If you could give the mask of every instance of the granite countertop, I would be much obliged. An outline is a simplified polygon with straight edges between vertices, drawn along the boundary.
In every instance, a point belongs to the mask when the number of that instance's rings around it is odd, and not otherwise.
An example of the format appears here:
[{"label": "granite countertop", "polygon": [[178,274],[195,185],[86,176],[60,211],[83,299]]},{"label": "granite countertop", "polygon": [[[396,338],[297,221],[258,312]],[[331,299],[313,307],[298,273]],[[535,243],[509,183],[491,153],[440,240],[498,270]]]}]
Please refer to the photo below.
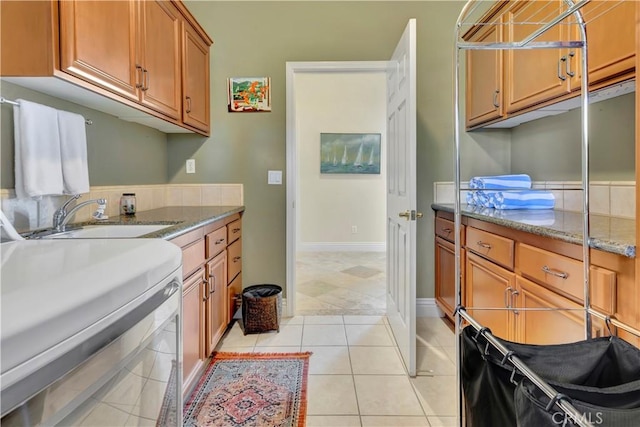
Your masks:
[{"label": "granite countertop", "polygon": [[[461,215],[538,235],[576,244],[583,244],[582,213],[557,210],[500,210],[489,208],[480,208],[463,204],[461,208]],[[590,214],[590,234],[589,247],[633,258],[636,254],[635,239],[635,220],[608,216]],[[454,205],[433,203],[431,208],[454,213]]]},{"label": "granite countertop", "polygon": [[139,212],[132,216],[122,215],[109,217],[109,219],[101,221],[91,221],[71,225],[105,224],[141,225],[152,224],[167,224],[168,227],[139,237],[144,238],[161,238],[167,240],[174,238],[180,235],[229,216],[244,211],[244,206],[169,206],[151,210]]}]

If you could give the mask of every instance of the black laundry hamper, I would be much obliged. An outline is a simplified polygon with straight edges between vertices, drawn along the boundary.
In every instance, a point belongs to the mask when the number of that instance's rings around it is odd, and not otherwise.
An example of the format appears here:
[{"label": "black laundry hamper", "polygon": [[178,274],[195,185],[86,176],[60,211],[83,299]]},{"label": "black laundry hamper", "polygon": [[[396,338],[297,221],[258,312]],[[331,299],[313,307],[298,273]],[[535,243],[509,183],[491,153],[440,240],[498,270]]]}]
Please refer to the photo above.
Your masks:
[{"label": "black laundry hamper", "polygon": [[271,284],[263,284],[259,285],[254,285],[243,289],[242,296],[242,316],[243,330],[245,335],[249,333],[257,333],[275,330],[279,332],[279,327],[282,311],[282,289],[280,286]]},{"label": "black laundry hamper", "polygon": [[[497,338],[509,351],[513,351],[529,368],[559,392],[565,394],[577,408],[581,404],[586,412],[591,406],[606,407],[608,419],[617,420],[622,413],[629,417],[636,416],[632,413],[640,407],[640,349],[616,337],[605,337],[573,343],[553,345],[535,345],[515,343]],[[512,364],[480,334],[472,327],[466,327],[461,334],[462,358],[462,383],[465,400],[466,425],[476,427],[499,426],[520,426],[525,427],[562,426],[564,421],[555,423],[561,415],[553,415],[560,410],[555,406],[546,411],[549,399],[514,368]],[[535,418],[528,417],[535,412]],[[640,426],[640,422],[631,425]]]}]

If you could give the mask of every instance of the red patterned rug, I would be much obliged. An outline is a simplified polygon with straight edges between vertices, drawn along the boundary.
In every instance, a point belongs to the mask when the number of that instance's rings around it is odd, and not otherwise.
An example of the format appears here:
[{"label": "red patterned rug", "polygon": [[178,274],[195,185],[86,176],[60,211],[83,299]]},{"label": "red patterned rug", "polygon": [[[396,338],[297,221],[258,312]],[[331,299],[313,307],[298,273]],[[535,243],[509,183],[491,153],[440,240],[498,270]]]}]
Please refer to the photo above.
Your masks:
[{"label": "red patterned rug", "polygon": [[183,425],[187,427],[221,426],[228,427],[236,426],[241,427],[257,426],[262,427],[305,427],[308,369],[310,353],[220,353],[215,353],[207,370],[185,405]]}]

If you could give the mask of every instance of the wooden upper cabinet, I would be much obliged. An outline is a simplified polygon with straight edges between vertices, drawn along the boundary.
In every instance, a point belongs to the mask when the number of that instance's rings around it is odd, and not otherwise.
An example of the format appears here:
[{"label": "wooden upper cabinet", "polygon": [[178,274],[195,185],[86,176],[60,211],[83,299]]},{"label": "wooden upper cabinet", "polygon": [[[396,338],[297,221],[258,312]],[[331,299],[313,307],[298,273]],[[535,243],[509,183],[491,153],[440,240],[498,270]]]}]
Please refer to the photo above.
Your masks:
[{"label": "wooden upper cabinet", "polygon": [[[466,93],[466,123],[467,127],[497,119],[503,116],[503,56],[500,50],[468,50],[466,72],[468,85]],[[502,42],[502,25],[490,25],[473,34],[467,41],[480,42]]]},{"label": "wooden upper cabinet", "polygon": [[[505,50],[506,111],[511,113],[566,94],[571,91],[571,81],[570,74],[574,72],[571,67],[576,64],[575,57],[570,59],[568,49],[550,48],[552,49],[531,49]],[[506,13],[507,25],[506,41],[511,42],[520,41],[554,17],[558,16],[564,9],[564,0],[554,0],[549,2],[531,1],[519,1],[514,3]],[[571,29],[564,25],[556,25],[534,40],[538,42],[568,41],[571,37]]]},{"label": "wooden upper cabinet", "polygon": [[588,41],[589,81],[590,85],[596,85],[604,81],[611,83],[628,79],[633,77],[635,73],[635,43],[636,39],[635,24],[637,1],[614,2],[610,1],[592,1],[584,6],[583,14],[587,23]]},{"label": "wooden upper cabinet", "polygon": [[138,3],[130,1],[60,1],[59,5],[60,21],[60,70],[68,73],[130,99],[137,100],[139,96],[137,87],[139,75],[136,68]]},{"label": "wooden upper cabinet", "polygon": [[180,43],[181,19],[180,14],[176,7],[170,2],[153,0],[140,2],[140,23],[139,64],[142,68],[141,75],[140,102],[145,105],[176,119],[180,119],[181,103],[181,80]]},{"label": "wooden upper cabinet", "polygon": [[210,106],[209,97],[210,92],[209,71],[210,67],[209,46],[189,23],[183,21],[182,41],[183,45],[182,80],[183,91],[182,116],[183,122],[208,134],[210,130]]}]

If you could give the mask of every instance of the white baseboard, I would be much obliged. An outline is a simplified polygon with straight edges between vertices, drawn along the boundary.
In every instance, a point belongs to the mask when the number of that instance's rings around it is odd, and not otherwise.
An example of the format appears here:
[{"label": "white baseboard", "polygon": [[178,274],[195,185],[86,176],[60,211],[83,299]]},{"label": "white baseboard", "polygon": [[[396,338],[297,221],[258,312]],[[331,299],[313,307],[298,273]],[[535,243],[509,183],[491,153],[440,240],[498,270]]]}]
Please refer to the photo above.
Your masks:
[{"label": "white baseboard", "polygon": [[357,243],[345,242],[312,242],[310,243],[299,243],[297,246],[297,251],[302,252],[386,252],[386,242],[361,242]]},{"label": "white baseboard", "polygon": [[[444,317],[444,313],[442,311],[437,305],[434,298],[417,298],[416,303],[416,317]],[[283,313],[287,314],[289,308],[287,304],[287,298],[283,298]],[[293,316],[293,313],[289,314]]]},{"label": "white baseboard", "polygon": [[442,311],[437,305],[434,298],[417,298],[416,303],[416,317],[443,317],[444,313]]}]

